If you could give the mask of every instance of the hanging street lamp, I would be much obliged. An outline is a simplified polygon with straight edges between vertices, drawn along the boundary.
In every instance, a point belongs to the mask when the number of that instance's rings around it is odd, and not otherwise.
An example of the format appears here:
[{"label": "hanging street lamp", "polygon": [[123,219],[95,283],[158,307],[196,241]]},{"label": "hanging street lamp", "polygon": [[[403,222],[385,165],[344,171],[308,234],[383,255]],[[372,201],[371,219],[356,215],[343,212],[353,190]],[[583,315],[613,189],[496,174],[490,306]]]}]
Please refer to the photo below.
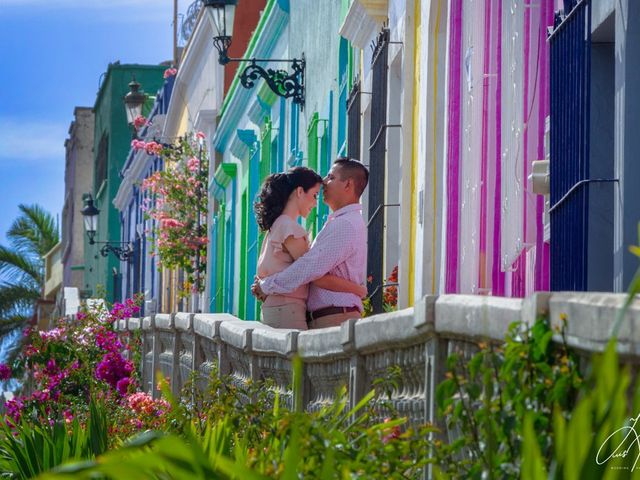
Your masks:
[{"label": "hanging street lamp", "polygon": [[132,80],[129,84],[130,91],[124,96],[123,101],[124,101],[128,124],[132,127],[133,133],[132,135],[134,139],[137,138],[137,134],[135,124],[136,119],[142,115],[142,109],[147,97],[144,91],[140,91],[141,84],[136,81],[135,75],[132,75]]},{"label": "hanging street lamp", "polygon": [[120,261],[129,261],[133,255],[133,251],[129,243],[123,242],[96,242],[94,238],[97,232],[98,217],[100,210],[95,207],[93,198],[91,194],[85,194],[85,205],[81,212],[84,218],[85,231],[89,239],[89,245],[99,244],[103,245],[100,250],[100,254],[104,257],[108,256],[109,252],[113,253]]},{"label": "hanging street lamp", "polygon": [[[264,79],[268,86],[276,95],[286,98],[292,98],[294,104],[298,104],[302,111],[304,104],[304,82],[305,60],[303,55],[301,59],[290,59],[230,58],[228,52],[232,39],[235,10],[238,0],[204,0],[205,12],[209,17],[214,32],[213,43],[219,54],[219,63],[223,66],[231,62],[245,62],[250,64],[242,72],[240,76],[240,83],[245,89],[253,88],[260,77]],[[283,70],[265,69],[257,64],[261,62],[291,63],[293,73]]]}]

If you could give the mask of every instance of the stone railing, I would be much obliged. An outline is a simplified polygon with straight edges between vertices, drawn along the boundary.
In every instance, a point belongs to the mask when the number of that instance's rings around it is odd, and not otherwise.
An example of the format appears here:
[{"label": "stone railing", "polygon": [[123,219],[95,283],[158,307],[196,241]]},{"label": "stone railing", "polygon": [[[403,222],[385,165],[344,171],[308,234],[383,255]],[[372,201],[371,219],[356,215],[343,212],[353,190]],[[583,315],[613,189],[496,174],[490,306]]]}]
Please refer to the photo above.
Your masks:
[{"label": "stone railing", "polygon": [[[593,352],[603,350],[618,312],[626,297],[620,294],[574,293],[540,293],[525,299],[455,295],[423,298],[412,308],[358,320],[350,320],[338,327],[312,331],[276,330],[257,322],[243,321],[227,314],[160,314],[150,317],[119,321],[118,330],[142,330],[142,379],[146,390],[156,393],[156,371],[171,379],[172,388],[177,391],[196,370],[205,381],[215,364],[221,375],[229,375],[239,384],[271,378],[285,403],[294,408],[291,388],[293,355],[299,355],[303,363],[303,392],[301,409],[314,410],[333,401],[340,386],[346,385],[351,406],[373,387],[374,380],[385,376],[390,367],[399,367],[402,376],[390,399],[396,409],[414,425],[434,420],[434,391],[444,375],[447,356],[453,351],[471,356],[480,341],[501,342],[510,323],[520,320],[531,325],[537,316],[546,315],[555,326],[567,320],[566,341],[586,358]],[[625,362],[636,363],[640,358],[640,300],[636,300],[626,314],[619,336],[618,348]]]}]

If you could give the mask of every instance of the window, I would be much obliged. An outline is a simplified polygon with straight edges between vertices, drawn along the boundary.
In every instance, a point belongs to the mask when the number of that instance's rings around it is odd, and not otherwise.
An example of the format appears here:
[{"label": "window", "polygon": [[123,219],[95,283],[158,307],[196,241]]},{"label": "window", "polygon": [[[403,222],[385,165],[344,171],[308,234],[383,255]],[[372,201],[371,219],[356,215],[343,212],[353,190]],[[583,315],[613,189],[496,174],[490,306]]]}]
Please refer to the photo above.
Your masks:
[{"label": "window", "polygon": [[383,274],[384,228],[385,178],[387,111],[387,85],[389,30],[384,28],[378,36],[372,59],[372,69],[371,132],[369,150],[369,170],[370,174],[368,188],[369,194],[368,205],[369,209],[367,271],[367,277],[372,279],[370,286],[370,295],[372,308],[374,313],[382,313]]},{"label": "window", "polygon": [[108,149],[108,134],[103,134],[99,143],[97,156],[96,159],[96,163],[95,180],[94,187],[97,192],[107,177]]}]

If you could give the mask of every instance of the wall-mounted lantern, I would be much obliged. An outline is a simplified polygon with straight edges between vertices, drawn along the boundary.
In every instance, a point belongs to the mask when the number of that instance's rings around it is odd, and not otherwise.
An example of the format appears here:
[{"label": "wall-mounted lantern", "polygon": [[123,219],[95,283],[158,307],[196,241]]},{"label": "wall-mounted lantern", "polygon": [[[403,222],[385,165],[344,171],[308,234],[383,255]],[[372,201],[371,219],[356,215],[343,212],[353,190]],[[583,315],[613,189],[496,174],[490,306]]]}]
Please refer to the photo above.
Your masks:
[{"label": "wall-mounted lantern", "polygon": [[125,95],[123,99],[127,116],[127,121],[133,131],[133,138],[137,138],[137,133],[135,125],[136,119],[142,115],[142,109],[147,97],[144,91],[140,90],[141,85],[136,80],[133,74],[132,80],[129,84],[130,91]]},{"label": "wall-mounted lantern", "polygon": [[101,256],[107,257],[109,252],[113,253],[116,257],[122,261],[127,261],[131,259],[133,252],[129,243],[117,242],[96,242],[94,238],[97,232],[98,217],[101,210],[96,208],[91,194],[85,194],[85,205],[81,212],[84,218],[85,231],[89,239],[89,245],[99,244],[103,245],[100,250]]},{"label": "wall-mounted lantern", "polygon": [[[219,63],[224,66],[230,62],[248,62],[249,64],[242,72],[240,76],[241,85],[245,88],[252,88],[261,76],[276,95],[286,98],[292,98],[294,103],[300,106],[301,110],[304,106],[304,82],[305,60],[303,54],[302,59],[289,59],[229,58],[228,52],[232,39],[235,10],[238,0],[204,0],[205,13],[208,14],[214,31],[213,43],[219,54]],[[263,69],[257,62],[274,62],[291,63],[293,70],[292,74],[284,70]]]}]

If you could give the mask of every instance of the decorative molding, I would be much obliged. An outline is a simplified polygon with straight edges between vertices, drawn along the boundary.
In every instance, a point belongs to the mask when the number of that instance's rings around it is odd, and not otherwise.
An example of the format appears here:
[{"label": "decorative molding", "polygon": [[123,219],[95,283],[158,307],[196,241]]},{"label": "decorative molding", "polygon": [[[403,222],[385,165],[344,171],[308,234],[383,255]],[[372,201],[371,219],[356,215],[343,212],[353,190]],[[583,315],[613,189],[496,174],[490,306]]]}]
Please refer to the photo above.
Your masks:
[{"label": "decorative molding", "polygon": [[230,145],[229,149],[236,158],[243,160],[249,156],[257,141],[257,135],[253,130],[245,129],[238,129]]},{"label": "decorative molding", "polygon": [[237,165],[234,163],[221,163],[218,167],[209,186],[209,190],[214,197],[219,200],[224,198],[226,188],[237,175]]},{"label": "decorative molding", "polygon": [[264,117],[268,115],[270,110],[268,105],[261,101],[260,97],[257,97],[255,101],[249,109],[247,113],[250,120],[257,125],[263,125]]},{"label": "decorative molding", "polygon": [[[224,151],[234,132],[245,113],[252,99],[256,94],[255,89],[249,90],[244,88],[240,85],[239,78],[244,66],[240,64],[232,85],[223,104],[220,123],[213,141],[215,148],[220,152]],[[242,58],[269,58],[289,21],[288,1],[276,1],[266,13],[267,17],[258,26],[250,41],[249,46]]]},{"label": "decorative molding", "polygon": [[195,129],[199,131],[206,132],[210,131],[216,122],[216,117],[218,113],[217,109],[204,109],[198,111],[195,121]]},{"label": "decorative molding", "polygon": [[387,18],[388,4],[388,0],[354,0],[350,7],[339,31],[340,35],[351,42],[351,44],[361,49],[365,48],[371,40],[382,27]]},{"label": "decorative molding", "polygon": [[[178,135],[185,109],[188,107],[186,99],[190,98],[189,92],[197,90],[202,84],[202,91],[208,91],[217,92],[217,86],[222,84],[223,74],[223,67],[215,63],[216,68],[205,75],[200,74],[203,62],[210,58],[217,58],[218,54],[212,43],[213,31],[205,9],[201,9],[195,28],[184,48],[181,60],[175,80],[174,90],[168,108],[168,118],[163,133],[164,137],[174,137]],[[220,100],[217,95],[214,101],[216,108]]]}]

